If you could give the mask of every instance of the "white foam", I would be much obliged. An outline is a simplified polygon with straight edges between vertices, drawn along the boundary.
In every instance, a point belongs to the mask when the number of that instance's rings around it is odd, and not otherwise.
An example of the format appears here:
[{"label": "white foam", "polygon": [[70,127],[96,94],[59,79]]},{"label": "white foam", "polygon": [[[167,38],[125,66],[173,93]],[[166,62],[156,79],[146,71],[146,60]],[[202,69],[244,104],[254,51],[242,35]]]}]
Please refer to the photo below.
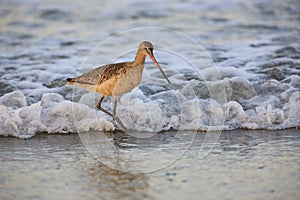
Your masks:
[{"label": "white foam", "polygon": [[15,117],[15,113],[13,109],[10,107],[5,107],[7,106],[0,105],[0,124],[1,122],[0,131],[0,135],[6,136],[10,136],[9,135],[18,137],[19,135],[19,131],[18,126],[19,118]]},{"label": "white foam", "polygon": [[[9,106],[0,105],[0,123],[1,121],[0,135],[9,136],[13,136],[21,138],[30,138],[39,132],[56,133],[70,133],[83,132],[91,130],[104,130],[109,131],[114,130],[113,124],[104,118],[99,112],[94,110],[83,104],[72,102],[64,99],[61,95],[53,93],[47,93],[49,94],[44,94],[40,102],[19,108],[15,109],[13,107]],[[17,102],[24,97],[18,93],[14,92],[9,94],[9,95]],[[6,96],[1,98],[4,99],[8,97]],[[11,106],[16,105],[12,103]]]},{"label": "white foam", "polygon": [[288,103],[285,105],[285,109],[287,109],[287,115],[288,117],[299,121],[300,115],[300,92],[298,91],[297,91],[293,93],[290,98]]},{"label": "white foam", "polygon": [[[207,68],[204,69],[200,71],[201,74],[205,80],[210,81],[214,81],[219,80],[219,77],[223,77],[223,78],[227,77],[228,78],[237,77],[241,77],[249,80],[250,79],[257,79],[261,76],[260,75],[256,75],[248,72],[243,69],[241,69],[231,66],[227,66],[225,67]],[[216,73],[219,73],[217,76]]]},{"label": "white foam", "polygon": [[[197,80],[188,81],[188,84],[183,84],[185,80],[178,80],[171,90],[157,85],[146,84],[130,93],[123,95],[118,104],[117,114],[127,128],[139,131],[157,132],[170,129],[177,130],[230,130],[239,128],[254,129],[282,129],[300,126],[300,106],[299,76],[293,75],[282,81],[271,80],[259,85],[258,90],[263,90],[258,93],[252,83],[246,79],[241,77],[226,78],[221,81],[206,81],[201,90],[197,86],[201,85],[201,81]],[[95,109],[95,105],[100,98],[100,94],[75,92],[74,95],[82,95],[78,103],[63,99],[64,97],[56,93],[44,93],[40,101],[27,105],[26,97],[21,91],[6,94],[0,98],[0,120],[1,124],[0,135],[24,138],[29,138],[40,132],[55,133],[74,133],[92,130],[115,130],[111,119]],[[108,99],[102,103],[106,109],[111,110],[114,101]],[[223,97],[225,96],[226,101],[220,101]]]},{"label": "white foam", "polygon": [[5,107],[10,107],[14,109],[23,107],[27,105],[26,97],[25,96],[22,92],[18,91],[17,91],[10,93],[6,94],[1,97],[0,98],[0,105],[7,106]]}]

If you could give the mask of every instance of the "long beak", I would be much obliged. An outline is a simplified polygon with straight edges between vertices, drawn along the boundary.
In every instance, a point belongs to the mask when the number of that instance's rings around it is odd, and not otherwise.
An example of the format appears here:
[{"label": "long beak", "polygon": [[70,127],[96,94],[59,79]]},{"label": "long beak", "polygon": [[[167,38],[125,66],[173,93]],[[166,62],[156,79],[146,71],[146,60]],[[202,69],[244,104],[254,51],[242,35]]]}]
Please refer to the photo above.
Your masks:
[{"label": "long beak", "polygon": [[159,70],[163,75],[168,82],[169,83],[171,83],[169,79],[168,79],[166,75],[158,63],[154,56],[152,52],[147,52],[150,54],[148,54],[150,58]]}]

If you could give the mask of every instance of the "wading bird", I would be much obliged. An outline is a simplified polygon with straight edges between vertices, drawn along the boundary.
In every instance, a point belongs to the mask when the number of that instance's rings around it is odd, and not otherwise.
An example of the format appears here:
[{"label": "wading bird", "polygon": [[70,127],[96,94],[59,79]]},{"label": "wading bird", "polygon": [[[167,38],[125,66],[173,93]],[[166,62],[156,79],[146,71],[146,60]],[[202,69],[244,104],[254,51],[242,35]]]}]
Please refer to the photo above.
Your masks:
[{"label": "wading bird", "polygon": [[[146,56],[149,56],[159,70],[163,75],[166,80],[171,83],[158,63],[153,54],[153,45],[148,41],[144,41],[140,43],[139,48],[136,54],[135,60],[132,62],[125,62],[105,65],[96,68],[91,71],[74,78],[68,78],[67,80],[68,84],[75,85],[83,88],[87,90],[92,92],[96,92],[102,94],[102,96],[96,106],[99,110],[109,115],[120,125],[122,129],[126,129],[122,122],[116,115],[116,111],[117,103],[119,98],[122,94],[127,93],[137,86],[140,82],[142,78],[142,74],[144,67]],[[102,100],[109,96],[113,96],[115,100],[113,109],[113,113],[111,113],[101,107]]]}]

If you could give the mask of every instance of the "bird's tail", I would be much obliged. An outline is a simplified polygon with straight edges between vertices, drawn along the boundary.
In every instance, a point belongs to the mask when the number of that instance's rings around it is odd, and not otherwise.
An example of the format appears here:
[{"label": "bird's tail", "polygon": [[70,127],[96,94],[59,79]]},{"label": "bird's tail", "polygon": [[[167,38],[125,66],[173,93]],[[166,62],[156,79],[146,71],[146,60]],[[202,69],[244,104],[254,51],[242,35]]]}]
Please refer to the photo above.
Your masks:
[{"label": "bird's tail", "polygon": [[72,79],[74,78],[68,78],[66,80],[68,85],[69,84],[74,84],[76,82]]}]

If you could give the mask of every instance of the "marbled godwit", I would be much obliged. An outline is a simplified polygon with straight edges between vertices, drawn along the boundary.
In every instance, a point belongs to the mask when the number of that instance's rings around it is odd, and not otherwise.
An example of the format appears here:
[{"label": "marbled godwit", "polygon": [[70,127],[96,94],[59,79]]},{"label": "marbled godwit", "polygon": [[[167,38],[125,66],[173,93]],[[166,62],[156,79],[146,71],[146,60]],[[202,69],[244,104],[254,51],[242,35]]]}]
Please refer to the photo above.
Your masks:
[{"label": "marbled godwit", "polygon": [[[116,116],[116,112],[117,102],[119,98],[122,94],[127,93],[137,86],[140,82],[142,77],[142,73],[144,68],[145,60],[146,56],[149,56],[154,63],[167,81],[171,83],[165,74],[155,58],[153,54],[153,46],[149,41],[145,41],[140,43],[134,62],[125,62],[113,64],[110,64],[98,67],[89,72],[77,77],[73,78],[67,78],[68,84],[72,84],[83,88],[89,91],[99,93],[103,94],[96,106],[99,110],[107,114],[113,118],[121,127],[121,128],[126,129],[120,119]],[[113,110],[113,113],[111,113],[101,107],[102,100],[109,96],[113,96],[115,99]]]}]

